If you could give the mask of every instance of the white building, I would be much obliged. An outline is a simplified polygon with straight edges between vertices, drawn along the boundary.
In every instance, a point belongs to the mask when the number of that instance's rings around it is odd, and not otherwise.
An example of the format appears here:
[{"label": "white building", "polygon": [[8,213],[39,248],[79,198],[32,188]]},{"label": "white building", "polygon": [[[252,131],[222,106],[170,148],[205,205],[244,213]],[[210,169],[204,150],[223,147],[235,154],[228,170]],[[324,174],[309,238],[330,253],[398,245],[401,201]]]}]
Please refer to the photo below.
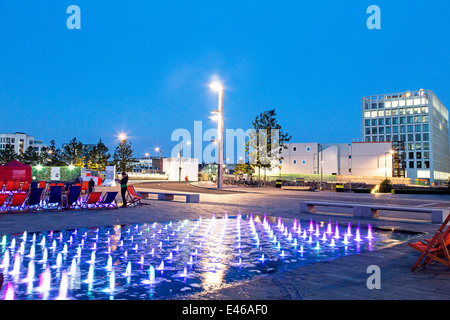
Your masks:
[{"label": "white building", "polygon": [[362,98],[363,120],[363,139],[367,142],[397,141],[404,144],[406,155],[406,176],[412,179],[412,183],[416,179],[425,179],[432,183],[436,182],[440,183],[445,182],[450,175],[449,132],[449,118],[448,111],[431,90],[422,90],[416,91],[408,91],[400,93],[367,96]]},{"label": "white building", "polygon": [[[185,158],[163,158],[163,166],[165,174],[168,175],[168,181],[198,181],[198,169],[199,163],[197,158]],[[179,174],[181,170],[181,175]]]},{"label": "white building", "polygon": [[5,149],[8,144],[13,145],[14,149],[17,154],[23,154],[30,145],[39,153],[41,152],[42,148],[46,146],[40,141],[35,140],[33,136],[21,132],[17,132],[13,134],[4,133],[0,133],[0,150]]},{"label": "white building", "polygon": [[392,177],[393,173],[393,155],[391,142],[363,143],[355,142],[351,144],[343,143],[337,144],[301,143],[290,143],[286,144],[287,148],[282,150],[281,156],[284,158],[278,163],[273,164],[271,174],[275,175],[280,174],[291,174],[342,175],[365,176]]}]

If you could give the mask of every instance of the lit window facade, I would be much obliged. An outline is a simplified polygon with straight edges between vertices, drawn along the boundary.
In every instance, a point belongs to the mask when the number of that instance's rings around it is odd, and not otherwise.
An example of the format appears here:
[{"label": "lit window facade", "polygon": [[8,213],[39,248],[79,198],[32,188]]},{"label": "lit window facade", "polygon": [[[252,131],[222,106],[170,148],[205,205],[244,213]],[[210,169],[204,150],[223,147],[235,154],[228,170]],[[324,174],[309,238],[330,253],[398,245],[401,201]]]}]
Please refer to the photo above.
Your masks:
[{"label": "lit window facade", "polygon": [[450,175],[449,134],[449,118],[448,111],[431,90],[422,90],[416,91],[409,91],[400,93],[366,96],[362,100],[363,122],[363,142],[404,141],[406,150],[407,176],[411,178],[412,183],[417,179],[427,179],[431,182],[441,182],[447,179]]}]

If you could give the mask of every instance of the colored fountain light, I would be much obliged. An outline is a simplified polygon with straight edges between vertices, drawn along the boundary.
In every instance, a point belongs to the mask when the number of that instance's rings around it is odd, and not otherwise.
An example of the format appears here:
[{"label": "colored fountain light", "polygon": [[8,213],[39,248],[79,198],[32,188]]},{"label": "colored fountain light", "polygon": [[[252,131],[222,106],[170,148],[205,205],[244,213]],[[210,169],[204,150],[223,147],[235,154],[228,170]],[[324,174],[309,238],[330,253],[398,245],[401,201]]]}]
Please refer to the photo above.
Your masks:
[{"label": "colored fountain light", "polygon": [[[175,296],[214,288],[223,284],[232,284],[269,272],[281,272],[367,250],[375,250],[389,244],[401,242],[405,236],[397,232],[389,232],[362,226],[340,228],[338,222],[308,221],[256,215],[243,215],[231,216],[227,214],[222,218],[214,216],[209,219],[175,221],[127,226],[119,226],[44,232],[2,236],[0,244],[0,267],[5,276],[6,287],[0,293],[0,299],[36,300],[117,299],[151,299],[158,298],[169,299]],[[351,236],[352,228],[355,228],[355,236]]]}]

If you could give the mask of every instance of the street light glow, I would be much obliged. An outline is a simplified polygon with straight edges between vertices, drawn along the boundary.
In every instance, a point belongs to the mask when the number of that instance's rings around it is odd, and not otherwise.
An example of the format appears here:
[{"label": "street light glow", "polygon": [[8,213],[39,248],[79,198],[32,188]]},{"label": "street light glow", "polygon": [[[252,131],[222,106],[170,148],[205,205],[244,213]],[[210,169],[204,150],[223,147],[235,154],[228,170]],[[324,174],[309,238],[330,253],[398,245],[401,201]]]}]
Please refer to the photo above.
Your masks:
[{"label": "street light glow", "polygon": [[120,133],[118,136],[119,140],[123,141],[127,139],[127,137],[125,133]]},{"label": "street light glow", "polygon": [[210,84],[210,88],[216,91],[218,91],[224,88],[225,87],[221,84],[217,82],[213,82],[215,83]]}]

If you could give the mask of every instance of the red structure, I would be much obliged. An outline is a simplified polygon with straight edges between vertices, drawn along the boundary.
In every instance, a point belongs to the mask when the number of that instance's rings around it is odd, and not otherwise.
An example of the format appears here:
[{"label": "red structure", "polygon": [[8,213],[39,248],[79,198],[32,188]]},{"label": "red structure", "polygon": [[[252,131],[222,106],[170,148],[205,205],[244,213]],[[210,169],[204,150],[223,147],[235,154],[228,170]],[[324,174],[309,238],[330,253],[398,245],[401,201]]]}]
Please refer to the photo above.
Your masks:
[{"label": "red structure", "polygon": [[26,181],[31,182],[31,166],[26,165],[18,161],[14,160],[13,161],[6,164],[2,166],[0,166],[0,180],[4,181],[11,180],[21,180],[19,181],[24,182]]}]

